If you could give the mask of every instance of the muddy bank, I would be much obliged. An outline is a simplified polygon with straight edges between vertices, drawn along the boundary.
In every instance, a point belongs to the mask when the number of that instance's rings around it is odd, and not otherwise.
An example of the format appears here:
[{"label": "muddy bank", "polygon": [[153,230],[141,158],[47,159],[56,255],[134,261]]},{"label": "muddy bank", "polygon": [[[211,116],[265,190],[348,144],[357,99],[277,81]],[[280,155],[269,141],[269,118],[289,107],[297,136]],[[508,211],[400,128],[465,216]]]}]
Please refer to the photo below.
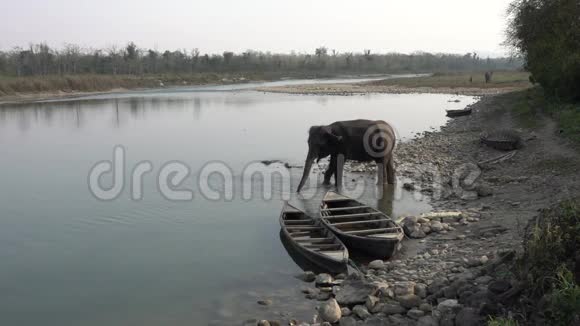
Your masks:
[{"label": "muddy bank", "polygon": [[[374,261],[365,266],[361,266],[362,274],[331,276],[307,277],[303,289],[305,300],[313,300],[318,306],[318,310],[312,312],[313,320],[291,321],[291,324],[313,325],[328,322],[343,325],[484,325],[490,316],[507,316],[511,314],[508,302],[520,290],[517,285],[496,276],[509,274],[503,263],[512,259],[522,248],[522,240],[527,223],[537,215],[539,210],[560,201],[580,195],[580,156],[559,136],[554,122],[545,117],[536,130],[519,129],[519,124],[511,110],[513,93],[484,97],[474,105],[472,115],[451,120],[440,132],[427,132],[397,148],[396,157],[399,181],[418,195],[430,195],[435,210],[446,213],[417,216],[395,216],[405,227],[408,236],[403,246],[417,248],[390,261]],[[524,146],[505,159],[504,152],[480,145],[479,136],[481,132],[498,128],[517,129],[524,141]],[[373,165],[359,165],[353,170],[374,173]],[[246,322],[257,324],[258,320]]]}]

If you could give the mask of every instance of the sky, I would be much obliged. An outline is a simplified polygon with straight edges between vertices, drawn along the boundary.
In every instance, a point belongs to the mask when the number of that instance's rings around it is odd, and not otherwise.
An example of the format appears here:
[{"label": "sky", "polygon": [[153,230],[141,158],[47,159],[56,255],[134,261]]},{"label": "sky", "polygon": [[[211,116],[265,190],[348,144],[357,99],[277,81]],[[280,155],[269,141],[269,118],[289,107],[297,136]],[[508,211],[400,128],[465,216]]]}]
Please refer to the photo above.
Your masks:
[{"label": "sky", "polygon": [[60,47],[69,42],[87,48],[108,48],[114,45],[122,46],[133,40],[141,48],[169,50],[198,48],[202,53],[242,52],[249,49],[278,53],[301,52],[314,52],[315,48],[322,46],[342,52],[360,52],[368,48],[374,53],[398,52],[407,53],[418,51],[456,53],[478,52],[482,56],[497,56],[507,52],[501,45],[504,35],[506,17],[505,12],[510,0],[291,0],[284,1],[272,0],[88,0],[0,0],[0,49],[6,50],[16,46],[26,46],[31,43],[45,42],[52,46]]}]

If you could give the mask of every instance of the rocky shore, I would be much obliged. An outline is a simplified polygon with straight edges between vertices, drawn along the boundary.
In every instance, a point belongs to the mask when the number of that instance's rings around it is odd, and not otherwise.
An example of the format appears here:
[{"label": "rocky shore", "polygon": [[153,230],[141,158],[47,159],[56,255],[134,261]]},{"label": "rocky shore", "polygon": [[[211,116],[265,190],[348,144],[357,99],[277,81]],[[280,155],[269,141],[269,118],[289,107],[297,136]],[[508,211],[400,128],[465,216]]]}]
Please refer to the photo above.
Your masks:
[{"label": "rocky shore", "polygon": [[[509,105],[509,95],[486,96],[473,106],[473,115],[453,119],[439,132],[425,132],[409,142],[400,144],[396,151],[397,171],[399,180],[407,190],[430,197],[434,212],[417,216],[395,216],[403,226],[408,237],[403,243],[404,247],[413,246],[417,250],[389,261],[375,260],[349,275],[332,275],[306,273],[300,276],[305,283],[302,291],[306,300],[315,300],[320,303],[311,320],[248,320],[244,325],[402,325],[441,326],[483,325],[493,316],[509,316],[513,313],[508,302],[522,289],[505,264],[513,259],[521,248],[526,225],[537,215],[539,209],[580,194],[580,157],[558,134],[554,123],[546,117],[536,130],[518,129],[519,125]],[[479,141],[480,132],[498,128],[517,129],[524,141],[524,147],[508,154],[482,145]],[[374,166],[352,164],[349,171],[374,173]]]}]

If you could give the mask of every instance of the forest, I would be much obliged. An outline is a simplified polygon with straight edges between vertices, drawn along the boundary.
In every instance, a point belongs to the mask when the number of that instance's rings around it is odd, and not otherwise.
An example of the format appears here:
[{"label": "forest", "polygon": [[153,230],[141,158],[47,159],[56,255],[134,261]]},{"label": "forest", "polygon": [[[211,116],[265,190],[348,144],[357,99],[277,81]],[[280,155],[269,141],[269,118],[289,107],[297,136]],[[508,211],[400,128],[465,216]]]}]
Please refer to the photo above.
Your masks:
[{"label": "forest", "polygon": [[69,44],[57,49],[43,43],[30,45],[26,48],[17,48],[7,51],[0,51],[0,75],[13,77],[34,76],[91,74],[119,75],[170,74],[261,72],[329,74],[363,74],[441,72],[503,70],[519,69],[523,63],[518,59],[510,58],[482,58],[477,53],[451,54],[418,52],[410,54],[392,53],[380,54],[365,50],[358,53],[348,52],[343,53],[323,47],[316,48],[312,53],[299,53],[281,54],[249,50],[242,53],[226,51],[220,54],[201,53],[198,49],[187,50],[161,51],[141,48],[131,41],[125,47],[112,47],[108,49],[85,49],[77,45]]}]

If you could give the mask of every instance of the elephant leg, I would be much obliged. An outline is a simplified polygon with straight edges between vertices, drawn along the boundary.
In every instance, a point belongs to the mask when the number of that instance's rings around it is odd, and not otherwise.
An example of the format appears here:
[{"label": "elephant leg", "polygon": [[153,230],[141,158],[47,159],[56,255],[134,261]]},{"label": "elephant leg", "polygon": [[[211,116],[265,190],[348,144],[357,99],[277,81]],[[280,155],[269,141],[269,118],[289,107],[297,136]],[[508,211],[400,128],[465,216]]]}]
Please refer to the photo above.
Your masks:
[{"label": "elephant leg", "polygon": [[336,169],[337,159],[336,155],[331,155],[331,159],[328,167],[324,174],[324,178],[323,185],[328,185],[330,184],[330,180],[333,174],[335,174]]},{"label": "elephant leg", "polygon": [[389,184],[394,184],[396,181],[394,164],[394,160],[392,156],[391,156],[388,161],[386,165],[386,170],[387,180]]},{"label": "elephant leg", "polygon": [[385,183],[385,179],[386,165],[384,161],[376,161],[377,171],[377,185],[380,185]]},{"label": "elephant leg", "polygon": [[345,161],[345,158],[343,154],[339,154],[337,157],[336,162],[335,184],[337,188],[338,188],[342,187],[343,173]]}]

